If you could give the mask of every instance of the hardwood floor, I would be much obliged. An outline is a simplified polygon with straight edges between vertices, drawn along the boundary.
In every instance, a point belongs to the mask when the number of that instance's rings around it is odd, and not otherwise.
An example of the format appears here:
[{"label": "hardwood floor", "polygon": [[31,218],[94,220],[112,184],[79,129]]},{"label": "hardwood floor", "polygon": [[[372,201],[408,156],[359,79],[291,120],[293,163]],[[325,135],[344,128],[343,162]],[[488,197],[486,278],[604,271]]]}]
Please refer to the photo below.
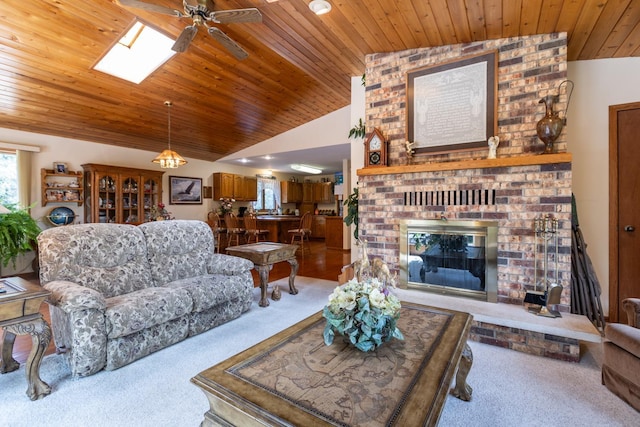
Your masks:
[{"label": "hardwood floor", "polygon": [[[342,267],[350,262],[350,252],[331,249],[326,249],[324,241],[315,241],[311,240],[311,252],[306,251],[303,258],[298,250],[297,258],[299,263],[298,276],[303,276],[336,281],[338,276],[341,272]],[[31,348],[31,338],[28,336],[17,336],[14,345],[13,358],[21,364],[25,363],[29,355]],[[286,262],[282,262],[274,265],[269,275],[269,282],[290,276],[290,265]],[[50,325],[50,318],[47,304],[42,304],[40,311]],[[55,347],[52,339],[44,355],[55,353]],[[254,269],[252,272],[255,287],[259,285],[259,278]],[[25,279],[38,281],[36,275],[22,275]]]}]

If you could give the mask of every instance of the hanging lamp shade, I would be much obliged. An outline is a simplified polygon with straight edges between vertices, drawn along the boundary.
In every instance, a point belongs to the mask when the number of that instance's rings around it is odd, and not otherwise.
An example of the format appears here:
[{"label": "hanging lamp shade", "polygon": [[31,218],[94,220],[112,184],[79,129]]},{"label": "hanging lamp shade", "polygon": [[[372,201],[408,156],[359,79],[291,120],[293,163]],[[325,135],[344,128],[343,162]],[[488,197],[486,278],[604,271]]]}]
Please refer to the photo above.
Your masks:
[{"label": "hanging lamp shade", "polygon": [[152,162],[160,164],[160,168],[176,168],[183,165],[187,163],[185,159],[176,152],[171,149],[171,115],[170,111],[172,104],[170,101],[165,101],[165,104],[168,108],[168,148],[161,152]]},{"label": "hanging lamp shade", "polygon": [[168,148],[163,151],[152,161],[155,163],[159,163],[161,168],[176,168],[183,165],[188,162],[176,152]]}]

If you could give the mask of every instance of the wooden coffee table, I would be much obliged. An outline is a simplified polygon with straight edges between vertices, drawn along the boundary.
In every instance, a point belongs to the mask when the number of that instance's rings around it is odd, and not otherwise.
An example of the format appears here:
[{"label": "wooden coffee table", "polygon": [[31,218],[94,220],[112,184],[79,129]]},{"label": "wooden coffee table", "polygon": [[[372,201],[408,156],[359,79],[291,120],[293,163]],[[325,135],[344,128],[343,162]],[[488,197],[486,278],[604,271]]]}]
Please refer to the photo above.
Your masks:
[{"label": "wooden coffee table", "polygon": [[295,287],[294,280],[298,270],[298,263],[295,255],[298,245],[285,244],[269,242],[259,242],[257,243],[227,247],[226,250],[228,254],[248,259],[254,263],[254,268],[258,271],[260,279],[261,297],[259,304],[262,308],[268,306],[267,291],[269,272],[275,263],[286,261],[290,264],[291,268],[289,279],[289,293],[294,295],[299,292]]},{"label": "wooden coffee table", "polygon": [[4,290],[0,295],[0,327],[4,328],[4,336],[0,364],[0,373],[4,374],[19,369],[19,363],[13,358],[12,353],[16,335],[32,335],[32,348],[27,362],[26,373],[28,384],[27,394],[32,401],[50,394],[51,390],[50,386],[40,379],[39,371],[42,358],[49,344],[51,337],[51,331],[49,326],[42,317],[39,310],[42,303],[51,293],[37,285],[18,277],[0,279],[0,288]]},{"label": "wooden coffee table", "polygon": [[472,319],[471,314],[403,302],[398,326],[406,337],[404,341],[392,340],[373,352],[363,353],[338,339],[329,347],[323,341],[324,318],[318,313],[264,341],[198,374],[191,381],[203,390],[211,406],[204,416],[203,426],[358,426],[412,426],[437,424],[457,368],[456,385],[450,393],[464,400],[470,400],[472,390],[465,382],[472,363],[472,355],[467,341]]}]

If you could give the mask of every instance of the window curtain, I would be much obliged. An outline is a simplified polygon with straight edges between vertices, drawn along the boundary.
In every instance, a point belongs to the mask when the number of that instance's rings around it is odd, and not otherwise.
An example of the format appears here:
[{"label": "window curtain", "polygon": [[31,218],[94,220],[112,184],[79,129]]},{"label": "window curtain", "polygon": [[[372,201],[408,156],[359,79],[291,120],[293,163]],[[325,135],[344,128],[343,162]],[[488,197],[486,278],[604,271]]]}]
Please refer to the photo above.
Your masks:
[{"label": "window curtain", "polygon": [[21,207],[28,207],[32,204],[30,195],[31,187],[31,152],[22,150],[16,150],[17,175],[18,181],[18,202]]},{"label": "window curtain", "polygon": [[275,177],[263,177],[257,176],[258,192],[259,199],[256,204],[256,209],[274,210],[281,207],[281,198],[279,182]]}]

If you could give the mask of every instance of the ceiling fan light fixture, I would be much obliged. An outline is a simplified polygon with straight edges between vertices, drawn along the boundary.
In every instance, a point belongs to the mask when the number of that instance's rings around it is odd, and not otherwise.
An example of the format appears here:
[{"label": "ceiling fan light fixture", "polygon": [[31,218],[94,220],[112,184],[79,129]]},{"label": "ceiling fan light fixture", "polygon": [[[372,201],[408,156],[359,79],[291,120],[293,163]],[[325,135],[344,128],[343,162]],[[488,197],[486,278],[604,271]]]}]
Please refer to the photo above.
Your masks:
[{"label": "ceiling fan light fixture", "polygon": [[328,13],[331,9],[332,7],[330,3],[326,0],[312,0],[309,4],[309,8],[317,15],[322,15]]},{"label": "ceiling fan light fixture", "polygon": [[169,168],[173,169],[183,165],[188,162],[176,152],[171,149],[171,118],[170,109],[173,104],[169,101],[165,101],[165,104],[168,108],[168,148],[162,151],[152,162],[160,164],[160,167],[165,169]]},{"label": "ceiling fan light fixture", "polygon": [[290,167],[294,170],[301,172],[303,172],[313,174],[318,174],[322,173],[322,169],[306,165],[300,164],[291,164]]}]

